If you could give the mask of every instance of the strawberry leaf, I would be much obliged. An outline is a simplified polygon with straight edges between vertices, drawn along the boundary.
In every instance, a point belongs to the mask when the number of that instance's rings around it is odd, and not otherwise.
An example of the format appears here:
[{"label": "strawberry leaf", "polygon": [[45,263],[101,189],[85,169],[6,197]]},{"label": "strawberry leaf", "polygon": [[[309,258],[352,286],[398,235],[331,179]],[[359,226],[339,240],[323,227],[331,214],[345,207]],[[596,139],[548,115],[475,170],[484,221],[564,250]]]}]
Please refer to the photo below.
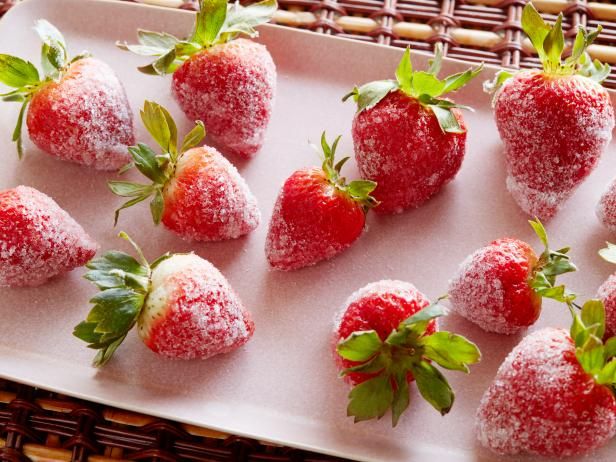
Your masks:
[{"label": "strawberry leaf", "polygon": [[409,91],[402,89],[405,93],[409,93],[419,98],[420,96],[427,95],[431,97],[437,97],[443,94],[446,85],[445,81],[441,81],[435,76],[427,72],[419,71],[413,73],[412,78],[411,86]]},{"label": "strawberry leaf", "polygon": [[373,329],[369,331],[358,331],[354,332],[337,345],[337,353],[343,358],[352,361],[366,361],[379,352],[382,346],[382,342],[378,335]]},{"label": "strawberry leaf", "polygon": [[140,112],[143,124],[157,144],[161,147],[164,152],[168,152],[173,154],[177,153],[177,129],[174,121],[166,109],[159,104],[149,101],[145,101],[144,107]]},{"label": "strawberry leaf", "polygon": [[360,112],[366,109],[370,109],[380,102],[386,95],[395,90],[398,89],[398,84],[391,80],[384,80],[382,81],[377,81],[366,84],[359,87],[355,87],[352,92],[349,93],[343,97],[343,101],[345,101],[352,96],[355,102],[356,101],[358,107],[357,111]]},{"label": "strawberry leaf", "polygon": [[180,40],[176,37],[170,34],[166,33],[162,33],[139,29],[137,33],[138,35],[138,39],[141,45],[149,47],[155,47],[160,49],[162,54],[171,49],[175,47]]},{"label": "strawberry leaf", "polygon": [[183,153],[199,145],[205,136],[206,132],[204,125],[202,121],[199,120],[195,122],[195,127],[184,137],[182,145],[180,152]]},{"label": "strawberry leaf", "polygon": [[144,175],[155,183],[162,184],[167,180],[165,172],[161,167],[158,162],[156,153],[146,145],[140,142],[137,146],[133,146],[128,149],[130,154],[137,169]]},{"label": "strawberry leaf", "polygon": [[354,387],[349,394],[349,403],[347,409],[347,415],[355,417],[354,421],[357,422],[375,418],[380,419],[391,405],[393,401],[393,391],[388,376],[377,376],[362,383]]},{"label": "strawberry leaf", "polygon": [[602,338],[605,332],[605,327],[606,317],[605,308],[603,302],[597,299],[585,301],[581,311],[581,318],[582,322],[587,329],[591,330],[592,334],[598,338]]},{"label": "strawberry leaf", "polygon": [[227,12],[227,0],[199,0],[199,11],[197,11],[195,29],[190,40],[206,47],[211,46],[216,40],[222,28],[226,18]]},{"label": "strawberry leaf", "polygon": [[410,56],[410,49],[411,48],[407,47],[403,54],[403,56],[396,70],[395,74],[398,85],[401,90],[406,93],[411,93],[412,87],[413,73],[413,69]]},{"label": "strawberry leaf", "polygon": [[97,286],[101,291],[90,300],[92,307],[85,320],[74,327],[73,335],[87,343],[88,347],[99,350],[93,361],[94,366],[98,367],[107,363],[126,336],[135,324],[144,304],[150,288],[150,282],[151,270],[141,251],[124,232],[119,235],[128,240],[136,249],[142,260],[143,264],[139,263],[135,258],[123,252],[113,251],[108,252],[101,257],[92,260],[86,265],[89,270],[85,278]]},{"label": "strawberry leaf", "polygon": [[[503,86],[506,81],[515,75],[515,71],[503,70],[499,70],[495,75],[494,79],[491,81],[485,81],[483,84],[483,88],[484,92],[490,94],[495,95],[498,90]],[[493,101],[494,104],[494,98]]]},{"label": "strawberry leaf", "polygon": [[544,45],[545,40],[550,31],[550,26],[546,24],[531,2],[527,3],[522,12],[521,23],[524,31],[532,42],[533,46],[538,53],[541,61],[545,63],[546,55]]},{"label": "strawberry leaf", "polygon": [[454,394],[446,379],[436,368],[426,361],[419,361],[421,362],[412,364],[411,371],[416,381],[420,393],[424,399],[443,415],[448,413],[453,405],[454,401]]},{"label": "strawberry leaf", "polygon": [[546,60],[554,69],[558,69],[561,64],[561,56],[564,49],[564,35],[562,29],[562,20],[563,18],[562,13],[560,13],[555,24],[549,31],[544,40],[543,44]]},{"label": "strawberry leaf", "polygon": [[611,67],[607,63],[603,64],[597,59],[593,60],[588,53],[584,53],[578,61],[578,74],[585,76],[598,83],[603,82],[609,75],[611,71]]},{"label": "strawberry leaf", "polygon": [[429,105],[428,107],[430,108],[436,117],[440,127],[443,133],[463,133],[466,131],[461,128],[454,114],[450,109],[441,107],[440,105]]},{"label": "strawberry leaf", "polygon": [[32,63],[10,55],[0,54],[0,82],[12,88],[20,88],[30,86],[37,86],[40,82],[39,74],[36,68]]},{"label": "strawberry leaf", "polygon": [[22,134],[23,122],[26,109],[30,101],[30,96],[28,96],[23,102],[19,112],[16,124],[12,136],[12,141],[16,142],[16,146],[18,154],[18,158],[21,159],[23,158],[23,147]]},{"label": "strawberry leaf", "polygon": [[612,359],[612,360],[608,362],[604,365],[596,376],[596,382],[599,384],[612,385],[616,383],[616,359]]},{"label": "strawberry leaf", "polygon": [[471,80],[481,73],[483,69],[483,64],[480,64],[479,66],[473,69],[469,69],[463,72],[455,74],[448,76],[445,80],[445,85],[443,89],[442,94],[450,93],[459,89],[466,85]]},{"label": "strawberry leaf", "polygon": [[264,24],[271,20],[278,7],[276,0],[263,0],[243,7],[239,2],[229,5],[225,21],[220,36],[219,43],[223,43],[235,39],[238,35],[243,34],[253,38],[258,35],[255,28],[259,25]]},{"label": "strawberry leaf", "polygon": [[123,197],[133,197],[140,196],[146,194],[149,196],[152,192],[152,185],[146,185],[129,182],[119,181],[109,181],[108,185],[112,192],[117,195]]},{"label": "strawberry leaf", "polygon": [[435,77],[439,74],[442,66],[443,52],[443,47],[441,42],[436,42],[434,50],[434,58],[428,61],[429,66],[428,73],[433,74]]},{"label": "strawberry leaf", "polygon": [[604,347],[604,351],[605,359],[608,360],[616,356],[616,337],[610,337],[605,343]]},{"label": "strawberry leaf", "polygon": [[409,406],[410,400],[410,396],[409,387],[406,375],[406,373],[399,373],[394,375],[395,381],[395,388],[391,407],[392,409],[392,427],[396,426],[401,416]]},{"label": "strawberry leaf", "polygon": [[164,208],[164,200],[162,192],[160,188],[155,190],[154,196],[150,204],[150,208],[152,217],[155,224],[158,225],[161,220]]},{"label": "strawberry leaf", "polygon": [[434,361],[441,366],[447,369],[453,370],[457,370],[469,373],[468,364],[474,364],[479,362],[481,356],[477,346],[462,336],[453,333],[442,331],[421,338],[419,343],[425,347],[424,356],[429,359]]},{"label": "strawberry leaf", "polygon": [[53,78],[58,78],[60,71],[67,65],[68,59],[68,54],[66,44],[64,38],[57,28],[55,28],[52,24],[45,20],[38,20],[35,25],[35,30],[39,36],[43,43],[42,47],[41,56],[42,66],[47,76]]}]

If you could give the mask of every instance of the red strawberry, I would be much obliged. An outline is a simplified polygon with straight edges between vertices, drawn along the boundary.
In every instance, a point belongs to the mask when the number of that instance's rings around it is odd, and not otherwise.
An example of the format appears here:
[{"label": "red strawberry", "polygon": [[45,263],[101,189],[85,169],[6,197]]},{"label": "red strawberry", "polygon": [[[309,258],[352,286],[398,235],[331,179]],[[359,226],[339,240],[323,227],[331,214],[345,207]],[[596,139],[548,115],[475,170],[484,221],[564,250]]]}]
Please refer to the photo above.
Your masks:
[{"label": "red strawberry", "polygon": [[348,157],[334,165],[335,152],[340,136],[336,139],[330,148],[323,133],[321,140],[324,157],[322,168],[309,168],[296,171],[285,182],[279,194],[273,211],[266,242],[266,254],[269,262],[274,268],[282,270],[292,270],[316,264],[320,261],[331,258],[348,248],[362,233],[365,223],[365,216],[368,209],[377,204],[370,195],[376,184],[370,181],[353,181],[347,184],[344,178],[340,178],[340,171]]},{"label": "red strawberry", "polygon": [[601,197],[596,208],[596,214],[600,222],[612,233],[616,233],[616,180],[613,180]]},{"label": "red strawberry", "polygon": [[[597,296],[604,304],[606,313],[605,326],[605,338],[616,336],[616,273],[608,277],[599,288],[597,292]],[[599,251],[599,255],[608,262],[616,264],[616,246],[608,242],[607,247]]]},{"label": "red strawberry", "polygon": [[9,55],[0,55],[0,82],[16,89],[4,95],[4,101],[22,101],[22,107],[13,139],[17,144],[19,156],[22,157],[21,131],[24,115],[27,107],[27,125],[30,138],[43,151],[61,159],[92,167],[99,170],[114,170],[129,162],[127,147],[134,142],[132,113],[123,86],[111,68],[106,64],[85,54],[79,55],[69,62],[64,39],[58,30],[46,21],[40,19],[35,27],[44,43],[42,57],[45,76],[41,79],[35,67],[30,63]]},{"label": "red strawberry", "polygon": [[355,417],[355,422],[382,417],[391,406],[392,412],[392,425],[396,425],[400,416],[409,405],[409,382],[416,380],[421,395],[443,415],[450,411],[455,396],[443,375],[432,365],[431,360],[447,369],[468,371],[468,365],[479,361],[480,353],[476,346],[461,336],[448,332],[438,332],[436,318],[446,313],[438,303],[430,304],[429,300],[410,283],[399,281],[384,280],[369,284],[356,292],[345,302],[343,311],[336,321],[334,336],[336,347],[336,364],[347,382],[354,386],[349,395],[348,415]]},{"label": "red strawberry", "polygon": [[492,384],[483,396],[477,414],[477,430],[479,441],[485,446],[500,454],[515,455],[524,453],[552,457],[562,457],[582,454],[605,444],[616,434],[616,401],[612,387],[616,381],[616,361],[612,358],[616,352],[614,339],[603,346],[600,339],[603,334],[602,305],[599,301],[589,301],[583,308],[581,317],[577,315],[570,335],[563,329],[547,328],[534,332],[523,339],[508,356],[500,367]]},{"label": "red strawberry", "polygon": [[418,207],[441,190],[459,172],[465,152],[466,129],[461,113],[457,108],[466,108],[441,97],[445,94],[454,91],[463,86],[481,71],[481,67],[439,80],[436,76],[441,66],[441,48],[437,47],[436,56],[428,72],[413,71],[408,48],[396,72],[396,81],[389,80],[372,82],[355,89],[342,100],[353,96],[359,107],[353,122],[353,136],[356,160],[363,178],[376,181],[375,198],[382,203],[376,213],[399,213],[406,209]]},{"label": "red strawberry", "polygon": [[531,70],[522,71],[512,76],[507,72],[499,73],[495,84],[486,86],[491,91],[502,85],[494,97],[496,123],[505,147],[507,171],[507,188],[522,210],[530,215],[546,219],[551,218],[596,166],[602,153],[611,139],[611,132],[614,126],[614,113],[608,92],[599,84],[609,73],[609,66],[592,61],[584,51],[602,29],[589,33],[580,27],[571,57],[561,62],[564,40],[561,25],[562,13],[553,27],[545,24],[530,2],[523,10],[522,25],[538,52],[543,65],[543,71]]},{"label": "red strawberry", "polygon": [[449,295],[453,310],[478,325],[486,331],[507,334],[512,334],[535,323],[541,313],[542,296],[565,301],[568,295],[563,286],[555,287],[555,276],[577,270],[566,255],[568,248],[552,251],[548,248],[547,235],[540,221],[530,222],[546,249],[539,258],[528,244],[517,239],[499,239],[473,253],[461,265],[457,274],[449,283]]},{"label": "red strawberry", "polygon": [[[86,320],[75,327],[74,335],[90,344],[89,346],[99,350],[94,362],[96,366],[104,365],[111,357],[133,326],[137,322],[141,339],[151,350],[165,357],[176,359],[205,359],[217,354],[230,352],[245,344],[254,333],[254,325],[250,313],[245,310],[242,303],[225,278],[212,264],[194,254],[165,254],[149,265],[138,248],[131,240],[139,255],[139,261],[122,252],[112,251],[89,263],[87,277],[103,291],[90,301],[95,305]],[[121,237],[130,240],[125,234],[121,233]]]},{"label": "red strawberry", "polygon": [[244,7],[238,4],[228,5],[226,0],[200,0],[200,10],[197,15],[195,28],[191,37],[182,41],[168,34],[162,34],[139,30],[139,45],[117,44],[122,48],[142,55],[159,57],[153,64],[139,69],[145,73],[162,75],[173,72],[173,92],[181,107],[190,120],[202,120],[208,128],[210,139],[226,154],[252,157],[261,148],[271,114],[276,85],[276,69],[271,56],[264,46],[245,39],[233,40],[242,33],[254,38],[257,34],[254,27],[268,21],[276,10],[276,0],[266,0]]},{"label": "red strawberry", "polygon": [[83,265],[96,254],[97,245],[76,221],[51,198],[35,189],[23,185],[16,188],[0,191],[0,287],[13,286],[37,286],[43,284],[50,278]]},{"label": "red strawberry", "polygon": [[180,150],[177,146],[177,131],[174,121],[166,110],[155,103],[146,102],[141,114],[144,125],[163,150],[163,155],[157,155],[146,145],[140,144],[129,149],[136,167],[154,183],[147,185],[118,181],[109,182],[110,188],[116,195],[133,198],[116,211],[116,222],[120,210],[153,196],[150,206],[154,221],[157,225],[161,220],[165,226],[187,240],[214,241],[237,238],[254,230],[260,222],[260,215],[255,198],[235,167],[216,150],[207,146],[194,148],[203,138],[206,132],[203,125],[199,120],[194,128],[185,138]]}]

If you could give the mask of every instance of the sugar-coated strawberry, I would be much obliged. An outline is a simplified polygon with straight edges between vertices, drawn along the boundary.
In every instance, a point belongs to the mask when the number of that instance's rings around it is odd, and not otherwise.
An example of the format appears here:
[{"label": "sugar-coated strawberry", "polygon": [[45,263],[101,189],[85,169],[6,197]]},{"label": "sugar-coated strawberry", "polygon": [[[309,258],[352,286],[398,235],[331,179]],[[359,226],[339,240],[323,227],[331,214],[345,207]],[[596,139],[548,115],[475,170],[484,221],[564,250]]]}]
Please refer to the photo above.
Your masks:
[{"label": "sugar-coated strawberry", "polygon": [[89,347],[99,350],[94,360],[94,366],[104,365],[110,358],[132,328],[137,324],[140,338],[154,352],[170,359],[205,359],[218,354],[230,352],[244,345],[254,334],[254,323],[250,315],[223,275],[209,262],[194,254],[165,254],[149,264],[139,249],[125,233],[119,235],[130,241],[139,255],[138,260],[123,252],[111,251],[100,258],[91,261],[87,266],[90,270],[85,276],[102,291],[91,300],[94,306],[86,319],[75,327],[74,335],[89,344]]},{"label": "sugar-coated strawberry", "polygon": [[348,248],[363,232],[367,210],[377,204],[370,194],[376,186],[375,182],[359,180],[346,183],[346,179],[340,176],[340,171],[348,157],[334,164],[335,153],[340,136],[329,146],[323,133],[321,143],[324,155],[324,160],[321,168],[307,168],[296,171],[286,180],[278,196],[272,215],[266,240],[266,254],[270,265],[279,270],[292,270],[316,264],[320,261],[331,258]]},{"label": "sugar-coated strawberry", "polygon": [[612,233],[616,233],[616,180],[613,180],[602,195],[596,207],[596,214],[600,222]]},{"label": "sugar-coated strawberry", "polygon": [[486,331],[504,334],[512,334],[535,323],[540,315],[543,297],[564,301],[568,294],[563,286],[555,286],[556,276],[576,270],[575,266],[571,263],[567,254],[568,248],[553,251],[549,249],[546,232],[539,220],[529,222],[546,248],[539,258],[530,245],[518,239],[506,238],[496,240],[473,253],[461,264],[457,274],[449,283],[449,293],[451,305],[454,311],[480,326]]},{"label": "sugar-coated strawberry", "polygon": [[494,99],[496,123],[505,148],[507,173],[507,187],[520,208],[529,215],[545,219],[552,217],[596,166],[611,137],[614,121],[614,113],[607,90],[599,84],[609,73],[609,66],[591,60],[584,51],[602,29],[589,33],[580,28],[570,57],[561,62],[564,40],[561,24],[562,13],[554,26],[547,25],[529,2],[523,10],[522,25],[532,42],[543,64],[543,70],[524,70],[513,75],[506,71],[499,73],[494,84],[485,86],[490,91],[496,90]]},{"label": "sugar-coated strawberry", "polygon": [[143,143],[129,148],[134,164],[153,184],[147,185],[121,181],[109,181],[109,187],[116,195],[132,198],[116,211],[116,222],[120,210],[153,196],[150,205],[153,220],[157,225],[161,220],[165,226],[187,240],[208,241],[217,241],[237,238],[254,230],[260,222],[260,212],[255,198],[235,167],[214,148],[207,146],[196,147],[206,134],[202,122],[198,121],[195,127],[184,139],[182,146],[178,148],[177,131],[174,121],[164,107],[147,101],[141,114],[144,125],[161,148],[164,154],[157,154]]},{"label": "sugar-coated strawberry", "polygon": [[483,396],[477,414],[477,432],[479,441],[496,453],[506,455],[529,454],[551,457],[563,457],[583,454],[607,443],[616,433],[616,403],[613,387],[616,382],[616,360],[612,359],[616,351],[616,338],[612,338],[604,346],[600,340],[603,335],[603,307],[600,301],[595,300],[585,303],[580,317],[577,313],[570,333],[563,329],[547,328],[529,334],[511,352],[500,367],[493,382]]},{"label": "sugar-coated strawberry", "polygon": [[481,71],[481,67],[450,76],[443,80],[437,78],[442,59],[441,48],[437,46],[435,59],[431,63],[428,72],[413,70],[408,48],[396,72],[396,80],[377,81],[365,84],[345,96],[344,100],[352,96],[357,103],[358,109],[353,121],[353,136],[355,155],[362,177],[378,183],[374,196],[381,204],[375,212],[386,214],[399,213],[406,209],[418,207],[441,190],[459,171],[465,154],[466,128],[459,108],[468,109],[447,99],[443,99],[443,95],[461,88]]},{"label": "sugar-coated strawberry", "polygon": [[43,284],[50,278],[83,265],[95,255],[98,246],[76,221],[51,198],[38,190],[23,185],[16,188],[0,191],[0,287],[15,286],[37,286]]},{"label": "sugar-coated strawberry", "polygon": [[430,304],[429,300],[410,283],[400,281],[382,280],[368,285],[355,292],[345,303],[342,312],[335,321],[334,340],[336,348],[336,365],[347,382],[354,386],[349,395],[347,415],[354,416],[355,422],[382,417],[391,407],[392,415],[392,426],[396,425],[401,415],[409,405],[409,382],[415,381],[422,396],[443,415],[449,412],[454,402],[454,394],[445,378],[432,362],[446,369],[469,372],[468,365],[479,361],[480,353],[477,347],[462,336],[448,332],[438,331],[437,318],[446,314],[442,306],[437,303]]},{"label": "sugar-coated strawberry", "polygon": [[[605,326],[605,337],[608,338],[616,335],[616,273],[614,273],[605,280],[598,289],[597,294],[597,298],[601,300],[604,304],[606,313]],[[616,265],[616,245],[608,242],[607,247],[600,250],[599,255],[605,260]]]},{"label": "sugar-coated strawberry", "polygon": [[173,93],[184,113],[192,120],[202,120],[208,128],[209,139],[225,153],[248,158],[256,154],[262,146],[271,115],[276,86],[276,69],[271,56],[264,45],[237,37],[243,34],[253,38],[257,35],[256,26],[270,20],[277,7],[276,0],[266,0],[244,7],[237,3],[228,5],[226,0],[200,0],[195,27],[191,36],[183,41],[170,35],[141,30],[138,32],[140,45],[117,44],[122,48],[138,54],[158,57],[153,64],[139,68],[142,72],[158,75],[173,73]]},{"label": "sugar-coated strawberry", "polygon": [[42,63],[44,74],[42,78],[32,63],[7,55],[0,55],[0,81],[15,90],[0,96],[6,101],[15,101],[23,103],[13,137],[21,158],[23,152],[21,134],[24,116],[27,110],[26,122],[31,140],[43,151],[61,159],[92,167],[99,170],[114,170],[129,162],[127,149],[134,141],[132,114],[123,86],[114,72],[107,64],[84,53],[69,61],[66,45],[62,36],[56,28],[44,20],[39,20],[35,28],[43,42]]}]

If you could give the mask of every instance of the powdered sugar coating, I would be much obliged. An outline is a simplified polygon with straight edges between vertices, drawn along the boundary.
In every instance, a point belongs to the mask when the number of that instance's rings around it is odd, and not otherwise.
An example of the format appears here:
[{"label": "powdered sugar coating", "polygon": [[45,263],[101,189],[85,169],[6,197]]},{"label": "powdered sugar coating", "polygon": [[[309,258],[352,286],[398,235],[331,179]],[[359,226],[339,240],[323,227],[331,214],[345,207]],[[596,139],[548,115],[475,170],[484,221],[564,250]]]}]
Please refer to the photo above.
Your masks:
[{"label": "powdered sugar coating", "polygon": [[50,278],[83,265],[96,255],[97,244],[90,238],[79,224],[50,197],[33,188],[22,186],[0,192],[0,287],[15,286],[37,286],[43,284]]},{"label": "powdered sugar coating", "polygon": [[[389,94],[374,107],[357,113],[354,119],[352,129],[355,155],[362,178],[377,181],[377,187],[372,195],[382,203],[374,209],[376,213],[399,213],[406,209],[417,207],[430,198],[455,177],[461,166],[465,152],[466,133],[443,133],[433,112],[423,107],[414,99],[398,91]],[[454,109],[455,116],[463,129],[464,125],[461,113]]]},{"label": "powdered sugar coating", "polygon": [[254,325],[250,313],[245,310],[241,301],[222,274],[209,262],[193,254],[173,256],[156,267],[152,276],[152,287],[138,322],[140,336],[146,345],[155,352],[164,356],[175,359],[205,359],[217,354],[229,352],[245,344],[254,333]]},{"label": "powdered sugar coating", "polygon": [[256,199],[235,167],[214,148],[207,146],[190,149],[179,159],[174,176],[164,188],[164,208],[162,220],[165,226],[177,233],[186,240],[215,241],[237,238],[250,232],[258,226],[261,217]]},{"label": "powdered sugar coating", "polygon": [[320,167],[295,171],[285,182],[276,201],[269,227],[265,249],[268,262],[276,269],[287,271],[309,266],[331,258],[347,249],[362,233],[365,223],[365,213],[361,205],[329,183]]},{"label": "powdered sugar coating", "polygon": [[610,184],[606,190],[602,195],[596,207],[596,214],[600,222],[612,233],[616,233],[616,178]]},{"label": "powdered sugar coating", "polygon": [[460,266],[457,274],[449,283],[449,299],[453,310],[478,325],[486,331],[507,334],[512,334],[534,323],[540,314],[541,299],[529,286],[532,270],[537,259],[530,245],[516,239],[499,239],[471,254]]},{"label": "powdered sugar coating", "polygon": [[612,274],[599,288],[597,292],[597,297],[603,301],[606,313],[605,332],[604,338],[609,338],[616,335],[616,274]]},{"label": "powdered sugar coating", "polygon": [[48,83],[35,93],[30,103],[27,116],[27,124],[30,138],[42,150],[61,159],[93,167],[98,170],[115,170],[129,162],[130,158],[127,148],[135,142],[133,128],[132,114],[124,88],[114,72],[106,63],[93,58],[84,58],[73,63],[61,81]]},{"label": "powdered sugar coating", "polygon": [[514,455],[524,453],[555,457],[578,455],[606,444],[616,434],[616,401],[608,387],[599,385],[581,368],[575,356],[575,347],[567,332],[563,329],[547,328],[528,335],[512,350],[498,370],[495,380],[483,396],[477,414],[477,432],[479,441],[485,446],[500,454]]},{"label": "powdered sugar coating", "polygon": [[271,113],[276,86],[276,69],[273,61],[265,46],[242,38],[214,46],[189,58],[173,75],[173,93],[186,115],[192,120],[202,120],[207,128],[208,136],[227,154],[251,157],[261,148]]},{"label": "powdered sugar coating", "polygon": [[563,203],[596,166],[602,153],[610,141],[614,122],[614,113],[607,90],[592,80],[581,76],[546,76],[537,70],[519,72],[507,81],[498,93],[495,100],[495,113],[498,129],[505,146],[507,165],[507,187],[522,210],[530,215],[545,219],[552,217]]},{"label": "powdered sugar coating", "polygon": [[[342,309],[334,321],[333,347],[356,331],[375,330],[381,339],[385,340],[393,330],[397,329],[401,322],[430,304],[426,296],[416,289],[414,285],[407,282],[395,280],[381,280],[367,285],[354,292],[345,302]],[[345,381],[354,384],[361,383],[372,376],[368,374],[351,373],[345,376]],[[338,354],[334,354],[337,367],[341,371],[358,363],[342,359]],[[428,335],[438,330],[437,320],[431,320],[427,329]],[[408,381],[413,380],[412,374],[407,374]]]}]

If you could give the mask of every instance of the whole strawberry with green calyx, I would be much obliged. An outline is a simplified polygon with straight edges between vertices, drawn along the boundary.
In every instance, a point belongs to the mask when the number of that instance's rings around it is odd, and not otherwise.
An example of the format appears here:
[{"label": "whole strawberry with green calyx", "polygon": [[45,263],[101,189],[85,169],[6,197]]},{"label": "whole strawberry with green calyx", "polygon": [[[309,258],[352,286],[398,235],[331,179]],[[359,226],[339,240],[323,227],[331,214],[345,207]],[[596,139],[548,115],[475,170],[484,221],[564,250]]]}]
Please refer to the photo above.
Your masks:
[{"label": "whole strawberry with green calyx", "polygon": [[327,142],[325,132],[321,136],[321,143],[324,159],[321,167],[305,168],[294,172],[284,183],[276,201],[272,215],[266,240],[266,254],[270,265],[279,270],[293,270],[312,265],[335,256],[345,250],[360,236],[364,229],[366,212],[379,203],[370,195],[376,186],[373,181],[359,180],[348,182],[340,174],[341,169],[349,158],[347,157],[335,163],[335,154],[340,137],[330,146]]},{"label": "whole strawberry with green calyx", "polygon": [[505,455],[530,454],[551,457],[563,457],[579,455],[605,445],[616,433],[616,337],[602,342],[605,326],[605,310],[600,300],[590,300],[583,305],[579,313],[572,307],[573,323],[568,333],[565,329],[547,328],[536,331],[524,338],[511,352],[500,367],[492,384],[484,394],[477,412],[477,432],[479,441],[494,452]]},{"label": "whole strawberry with green calyx", "polygon": [[141,55],[157,57],[152,64],[139,68],[142,72],[158,75],[173,73],[173,92],[181,107],[190,120],[202,120],[208,128],[210,138],[226,154],[251,157],[261,148],[271,113],[276,84],[276,70],[272,59],[265,46],[239,37],[243,35],[254,38],[257,34],[255,27],[269,21],[277,8],[276,0],[266,0],[244,7],[237,3],[228,5],[226,0],[199,0],[200,7],[193,32],[189,38],[182,40],[168,34],[142,30],[138,32],[140,45],[117,43],[119,47]]},{"label": "whole strawberry with green calyx", "polygon": [[122,181],[109,181],[109,187],[116,195],[131,198],[116,211],[115,218],[117,224],[120,210],[134,205],[151,197],[150,208],[155,225],[161,222],[168,228],[187,240],[216,241],[237,238],[254,230],[260,222],[260,214],[255,198],[235,167],[215,149],[207,146],[196,147],[206,134],[202,121],[197,121],[195,127],[185,136],[181,146],[178,145],[177,129],[174,121],[166,109],[155,103],[146,101],[140,115],[145,127],[162,150],[162,154],[157,154],[146,145],[141,143],[128,149],[133,160],[123,171],[134,166],[153,183],[144,184]]},{"label": "whole strawberry with green calyx", "polygon": [[30,139],[43,151],[61,159],[92,167],[99,170],[115,170],[128,161],[127,147],[134,142],[132,113],[123,86],[112,69],[106,64],[84,52],[70,60],[63,35],[46,20],[38,20],[35,29],[43,42],[41,55],[43,76],[32,63],[10,55],[0,54],[0,82],[14,89],[0,96],[3,101],[20,102],[21,108],[13,135],[20,159],[23,155],[22,133],[25,116]]},{"label": "whole strawberry with green calyx", "polygon": [[564,303],[572,296],[563,285],[556,285],[556,276],[577,270],[567,254],[571,250],[567,247],[554,251],[549,248],[547,234],[540,220],[529,222],[545,247],[539,258],[530,245],[518,239],[506,238],[496,240],[471,254],[460,266],[457,275],[449,282],[449,294],[452,310],[478,325],[486,331],[504,334],[512,334],[535,323],[541,313],[542,297],[554,299]]},{"label": "whole strawberry with green calyx", "polygon": [[561,14],[553,26],[546,24],[530,2],[523,9],[522,26],[536,50],[543,65],[543,70],[526,70],[514,73],[503,71],[497,75],[495,81],[486,85],[486,90],[494,93],[494,104],[496,124],[505,146],[507,173],[507,187],[520,208],[529,215],[545,219],[552,217],[596,166],[611,137],[614,121],[614,113],[607,90],[599,84],[609,75],[610,68],[596,60],[593,62],[585,51],[601,31],[601,27],[592,33],[580,28],[573,44],[571,55],[563,60],[561,56],[565,47]]},{"label": "whole strawberry with green calyx", "polygon": [[459,89],[480,73],[482,66],[441,79],[437,77],[441,67],[442,50],[437,46],[436,55],[427,72],[414,70],[411,63],[409,49],[406,50],[396,71],[396,80],[375,81],[356,88],[342,99],[353,97],[359,107],[353,121],[353,136],[355,155],[362,177],[378,183],[374,196],[381,204],[375,212],[387,214],[399,213],[406,209],[417,207],[441,190],[443,186],[453,179],[459,170],[465,153],[466,129],[460,109],[471,109],[446,99],[444,95]]},{"label": "whole strawberry with green calyx", "polygon": [[432,362],[446,369],[469,372],[468,365],[480,361],[480,353],[477,347],[462,336],[450,332],[438,331],[436,319],[446,314],[439,300],[433,304],[411,284],[406,282],[384,280],[369,284],[356,292],[345,302],[343,313],[337,318],[334,336],[336,347],[336,361],[343,377],[354,386],[349,395],[348,415],[354,417],[356,422],[375,418],[380,419],[391,407],[392,415],[392,425],[396,426],[398,420],[409,404],[409,382],[415,380],[422,396],[443,415],[449,412],[454,402],[454,394],[445,378]]},{"label": "whole strawberry with green calyx", "polygon": [[84,276],[102,291],[90,300],[94,306],[85,320],[76,326],[73,333],[76,337],[88,343],[88,347],[98,351],[93,364],[98,367],[107,363],[133,327],[137,324],[139,335],[148,348],[163,356],[174,359],[205,359],[217,354],[229,352],[245,344],[253,336],[254,326],[250,313],[245,310],[241,301],[222,274],[210,263],[194,254],[165,254],[149,264],[138,247],[124,232],[119,236],[128,240],[138,253],[138,260],[123,252],[111,251],[87,264],[90,271]]}]

